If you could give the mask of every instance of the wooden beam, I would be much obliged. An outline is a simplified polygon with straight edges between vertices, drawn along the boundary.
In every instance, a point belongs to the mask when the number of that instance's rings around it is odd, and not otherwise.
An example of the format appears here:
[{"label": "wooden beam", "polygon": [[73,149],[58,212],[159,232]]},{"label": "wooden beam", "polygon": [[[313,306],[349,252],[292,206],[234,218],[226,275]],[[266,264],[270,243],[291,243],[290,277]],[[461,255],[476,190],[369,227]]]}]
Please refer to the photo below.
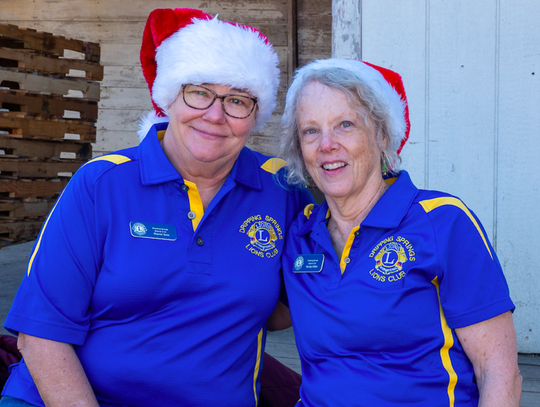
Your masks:
[{"label": "wooden beam", "polygon": [[87,98],[92,100],[99,101],[100,95],[100,86],[99,82],[89,81],[85,79],[65,78],[56,78],[48,76],[0,67],[0,84],[4,81],[19,83],[19,89],[24,89],[55,94],[69,95],[70,91],[79,91]]},{"label": "wooden beam", "polygon": [[87,142],[68,141],[64,140],[58,141],[48,141],[21,139],[0,136],[0,148],[5,154],[0,156],[10,156],[14,158],[33,158],[41,160],[48,159],[52,159],[69,158],[70,155],[76,160],[86,161],[92,158],[92,145]]},{"label": "wooden beam", "polygon": [[0,129],[9,131],[12,136],[19,138],[35,138],[58,139],[63,140],[67,134],[75,134],[80,136],[79,140],[84,140],[94,142],[96,138],[96,128],[92,122],[87,122],[71,120],[51,119],[53,120],[42,120],[38,118],[23,117],[7,112],[0,112]]},{"label": "wooden beam", "polygon": [[332,0],[332,57],[339,58],[355,59],[362,60],[361,43],[361,8],[362,0]]},{"label": "wooden beam", "polygon": [[103,77],[103,66],[98,64],[82,60],[53,57],[35,54],[33,51],[0,47],[0,59],[12,61],[16,61],[19,68],[23,68],[27,70],[32,70],[48,74],[62,75],[69,75],[71,70],[75,70],[84,71],[87,79],[102,81]]},{"label": "wooden beam", "polygon": [[14,25],[1,23],[0,26],[0,37],[16,40],[24,43],[24,48],[40,51],[62,57],[67,50],[83,53],[86,60],[92,62],[99,62],[100,58],[100,44],[71,39],[61,36],[54,35],[50,33],[42,32],[27,28],[21,28]]},{"label": "wooden beam", "polygon": [[65,160],[56,162],[51,162],[33,161],[14,159],[4,159],[0,158],[0,178],[56,178],[60,177],[60,173],[70,173],[72,176],[84,162],[70,161]]},{"label": "wooden beam", "polygon": [[33,198],[54,197],[58,195],[63,189],[67,185],[68,181],[22,181],[6,181],[0,180],[0,194],[8,195],[11,198]]},{"label": "wooden beam", "polygon": [[36,238],[42,226],[43,221],[38,221],[34,222],[12,222],[0,223],[0,239],[4,241],[12,242],[31,239]]},{"label": "wooden beam", "polygon": [[54,204],[54,200],[37,200],[29,202],[14,200],[10,202],[0,200],[0,220],[13,219],[18,219],[32,217],[39,217],[46,216],[52,208]]},{"label": "wooden beam", "polygon": [[287,31],[287,74],[286,85],[291,82],[298,64],[297,37],[297,0],[288,0],[288,8]]},{"label": "wooden beam", "polygon": [[89,121],[97,121],[98,117],[98,105],[97,101],[81,98],[66,97],[59,95],[48,95],[43,93],[23,90],[0,89],[0,100],[2,109],[6,109],[11,112],[23,112],[29,115],[36,115],[45,118],[62,118],[71,119],[65,115],[66,111],[78,112],[81,119]]}]

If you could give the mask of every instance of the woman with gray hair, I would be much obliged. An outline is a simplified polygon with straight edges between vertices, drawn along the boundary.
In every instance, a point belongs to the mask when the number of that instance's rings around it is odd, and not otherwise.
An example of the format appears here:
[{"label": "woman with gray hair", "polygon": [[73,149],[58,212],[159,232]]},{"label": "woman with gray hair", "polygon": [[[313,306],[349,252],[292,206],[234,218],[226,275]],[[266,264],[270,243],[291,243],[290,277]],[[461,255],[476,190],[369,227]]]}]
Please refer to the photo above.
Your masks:
[{"label": "woman with gray hair", "polygon": [[290,184],[305,185],[310,177],[327,199],[319,206],[308,205],[289,230],[282,263],[290,310],[301,360],[303,379],[298,406],[519,406],[521,387],[512,314],[514,308],[500,264],[477,217],[457,198],[445,193],[416,189],[406,171],[399,171],[399,154],[409,135],[408,106],[401,78],[395,72],[360,61],[330,59],[313,62],[299,70],[288,92],[282,125],[281,154],[289,163],[287,178]]}]

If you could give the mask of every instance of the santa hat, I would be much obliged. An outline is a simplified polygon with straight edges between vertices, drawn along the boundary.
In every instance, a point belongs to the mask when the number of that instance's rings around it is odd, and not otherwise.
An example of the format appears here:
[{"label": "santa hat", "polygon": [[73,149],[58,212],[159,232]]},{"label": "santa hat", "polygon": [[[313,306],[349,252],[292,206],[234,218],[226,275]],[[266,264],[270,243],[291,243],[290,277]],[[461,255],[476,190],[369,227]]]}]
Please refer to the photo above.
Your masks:
[{"label": "santa hat", "polygon": [[395,72],[363,61],[332,58],[323,60],[317,60],[297,70],[294,80],[289,89],[287,96],[286,105],[291,107],[304,83],[304,79],[317,71],[331,69],[343,69],[355,75],[359,80],[367,85],[377,99],[384,105],[389,119],[387,123],[391,141],[391,149],[399,154],[409,137],[410,127],[408,104],[401,76]]},{"label": "santa hat", "polygon": [[168,122],[167,113],[169,106],[176,100],[184,84],[200,84],[207,83],[225,85],[248,91],[258,99],[255,130],[259,129],[269,120],[276,105],[276,97],[279,80],[278,57],[271,44],[264,35],[252,27],[221,21],[199,10],[185,9],[157,9],[151,12],[145,27],[140,57],[143,73],[150,90],[154,110],[148,113],[141,121],[138,132],[140,140],[144,138],[152,125],[159,122]]}]

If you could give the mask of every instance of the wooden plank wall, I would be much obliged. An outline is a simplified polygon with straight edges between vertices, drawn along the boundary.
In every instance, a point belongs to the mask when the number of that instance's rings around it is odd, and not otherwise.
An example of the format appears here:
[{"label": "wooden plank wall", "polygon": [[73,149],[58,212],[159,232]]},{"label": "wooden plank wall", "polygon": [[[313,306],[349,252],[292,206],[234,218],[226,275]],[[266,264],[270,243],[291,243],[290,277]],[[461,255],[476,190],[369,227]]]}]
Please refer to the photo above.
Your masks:
[{"label": "wooden plank wall", "polygon": [[332,0],[296,0],[297,4],[297,32],[298,66],[300,67],[317,59],[331,58],[332,36]]},{"label": "wooden plank wall", "polygon": [[[294,65],[288,58],[288,50],[292,49],[292,14],[294,0],[245,0],[241,1],[195,0],[123,0],[109,1],[63,0],[37,1],[31,0],[1,0],[0,5],[0,21],[31,28],[86,41],[98,42],[101,46],[101,62],[104,66],[105,74],[101,89],[97,140],[93,153],[97,155],[138,144],[136,133],[139,118],[151,108],[148,91],[139,64],[139,53],[142,34],[148,14],[155,8],[189,7],[202,9],[212,15],[219,13],[221,19],[251,25],[259,29],[271,40],[280,58],[281,78],[278,107],[269,124],[258,134],[251,137],[249,144],[253,148],[266,153],[273,153],[277,142],[277,127],[283,107],[283,95],[289,80],[289,71]],[[304,34],[308,41],[298,51],[302,61],[321,54],[320,49],[327,40],[326,36],[330,32],[327,22],[324,33],[321,27],[315,27],[322,20],[315,17],[321,9],[325,10],[332,1],[317,1],[299,0],[299,23],[307,22],[305,30],[299,26],[301,38]]]},{"label": "wooden plank wall", "polygon": [[497,252],[509,283],[511,294],[517,307],[514,315],[520,353],[540,353],[540,279],[535,260],[537,255],[536,242],[540,226],[537,204],[540,200],[538,177],[531,166],[540,147],[538,132],[540,124],[540,55],[538,48],[540,41],[540,9],[534,1],[487,0],[482,2],[433,0],[397,2],[390,0],[362,0],[362,59],[393,69],[402,74],[409,100],[412,127],[410,140],[403,152],[403,168],[408,170],[418,187],[441,190],[457,195],[479,216]]}]

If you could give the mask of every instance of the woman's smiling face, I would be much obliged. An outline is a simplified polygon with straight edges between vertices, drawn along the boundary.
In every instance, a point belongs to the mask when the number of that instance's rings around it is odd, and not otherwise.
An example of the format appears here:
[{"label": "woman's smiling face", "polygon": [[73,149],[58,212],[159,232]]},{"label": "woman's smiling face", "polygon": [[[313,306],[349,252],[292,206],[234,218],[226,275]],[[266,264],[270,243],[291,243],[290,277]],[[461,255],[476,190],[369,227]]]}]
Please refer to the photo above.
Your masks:
[{"label": "woman's smiling face", "polygon": [[376,142],[375,125],[366,112],[367,120],[356,112],[363,110],[359,102],[357,106],[352,106],[344,92],[315,81],[307,84],[300,93],[297,114],[297,123],[302,153],[307,170],[320,190],[324,193],[325,197],[334,199],[345,198],[358,195],[374,182],[380,183],[382,179],[381,174],[381,151]]}]

